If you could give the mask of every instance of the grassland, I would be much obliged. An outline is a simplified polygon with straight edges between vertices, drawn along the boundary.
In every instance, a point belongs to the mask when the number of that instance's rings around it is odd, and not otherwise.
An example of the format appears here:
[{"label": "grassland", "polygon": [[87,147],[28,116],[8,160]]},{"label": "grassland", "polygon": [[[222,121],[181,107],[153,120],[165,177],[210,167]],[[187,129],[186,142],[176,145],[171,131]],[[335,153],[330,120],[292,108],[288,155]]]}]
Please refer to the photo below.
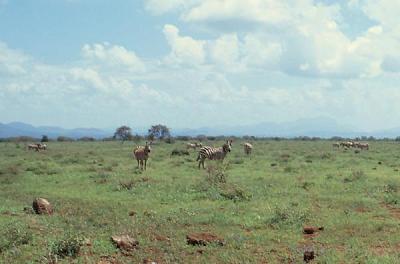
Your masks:
[{"label": "grassland", "polygon": [[[86,239],[76,257],[58,257],[59,263],[142,263],[150,260],[159,263],[301,263],[304,249],[311,248],[317,253],[314,263],[400,263],[400,144],[393,142],[371,142],[369,151],[335,150],[329,141],[304,142],[300,141],[253,141],[254,151],[251,158],[245,156],[239,142],[234,142],[233,150],[222,165],[217,162],[206,162],[207,170],[198,170],[194,151],[188,156],[171,156],[172,149],[184,149],[184,142],[177,141],[174,145],[162,143],[153,147],[147,171],[140,172],[130,154],[134,143],[100,142],[49,143],[49,150],[38,153],[26,150],[23,144],[0,143],[0,263],[47,263],[57,256],[59,248],[66,245],[72,248]],[[186,243],[186,234],[203,230],[224,237],[225,245],[191,246]],[[116,234],[129,234],[140,242],[139,248],[130,254],[124,254],[111,243],[110,236]],[[30,205],[35,197],[45,197],[54,205],[55,213],[51,216],[37,215],[24,212],[23,208]],[[302,234],[302,225],[324,226],[324,230],[311,238]],[[222,142],[209,142],[217,147]]]}]

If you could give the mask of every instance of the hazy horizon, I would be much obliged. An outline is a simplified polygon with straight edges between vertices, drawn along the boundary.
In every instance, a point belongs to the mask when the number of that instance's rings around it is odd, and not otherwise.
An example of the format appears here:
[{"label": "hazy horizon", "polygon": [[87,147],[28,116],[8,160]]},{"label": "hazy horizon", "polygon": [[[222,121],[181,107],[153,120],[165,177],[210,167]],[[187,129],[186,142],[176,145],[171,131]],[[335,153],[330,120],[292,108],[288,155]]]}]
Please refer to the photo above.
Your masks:
[{"label": "hazy horizon", "polygon": [[173,128],[196,128],[218,126],[228,127],[269,122],[280,123],[323,117],[331,118],[340,125],[362,131],[376,131],[400,127],[400,58],[398,54],[400,26],[397,22],[400,11],[400,2],[367,0],[333,1],[256,0],[252,1],[230,0],[169,0],[121,1],[117,3],[104,0],[26,0],[0,0],[0,123],[23,122],[38,126],[56,126],[66,128],[88,127],[106,129],[125,124],[141,127],[161,123]]}]

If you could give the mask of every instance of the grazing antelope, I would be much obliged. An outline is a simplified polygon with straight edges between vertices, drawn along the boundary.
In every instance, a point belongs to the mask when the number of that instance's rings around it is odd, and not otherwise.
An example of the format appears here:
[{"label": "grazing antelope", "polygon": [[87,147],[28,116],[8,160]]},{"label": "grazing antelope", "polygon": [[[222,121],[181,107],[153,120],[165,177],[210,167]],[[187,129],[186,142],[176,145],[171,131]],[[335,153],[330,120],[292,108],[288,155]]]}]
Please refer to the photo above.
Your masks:
[{"label": "grazing antelope", "polygon": [[333,143],[332,146],[335,148],[339,148],[340,147],[340,143],[336,142],[337,143]]},{"label": "grazing antelope", "polygon": [[230,152],[232,147],[232,140],[227,140],[225,144],[221,147],[216,148],[208,146],[202,147],[199,151],[199,153],[196,161],[199,161],[198,167],[200,170],[200,168],[201,163],[204,170],[204,163],[205,159],[214,160],[219,160],[223,161],[228,152]]},{"label": "grazing antelope", "polygon": [[251,144],[247,142],[243,144],[245,154],[248,155],[250,155],[252,151],[253,147],[252,144]]},{"label": "grazing antelope", "polygon": [[[138,169],[139,167],[140,164],[140,168],[146,170],[147,166],[147,160],[149,157],[149,153],[151,152],[151,148],[147,141],[146,144],[143,148],[143,146],[137,146],[133,151],[133,153],[136,159],[138,164]],[[144,164],[144,169],[143,167]]]}]

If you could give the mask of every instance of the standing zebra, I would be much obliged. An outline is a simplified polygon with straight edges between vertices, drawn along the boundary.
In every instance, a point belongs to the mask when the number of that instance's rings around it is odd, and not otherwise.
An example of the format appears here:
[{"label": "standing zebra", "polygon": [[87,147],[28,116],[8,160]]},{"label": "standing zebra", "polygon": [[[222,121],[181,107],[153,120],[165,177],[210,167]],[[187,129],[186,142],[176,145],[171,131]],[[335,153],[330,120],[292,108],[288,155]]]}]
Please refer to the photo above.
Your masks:
[{"label": "standing zebra", "polygon": [[[133,153],[137,161],[138,165],[138,169],[140,164],[140,167],[143,171],[143,164],[144,166],[144,170],[146,170],[147,165],[147,161],[151,148],[147,141],[146,144],[143,148],[143,146],[137,146],[133,151]],[[144,160],[144,164],[143,162]]]},{"label": "standing zebra", "polygon": [[223,161],[227,153],[231,151],[232,145],[232,140],[227,140],[225,144],[221,147],[216,148],[208,146],[202,147],[199,151],[199,153],[196,161],[199,161],[198,167],[200,170],[200,168],[201,163],[204,170],[204,163],[205,159],[215,160],[219,160]]},{"label": "standing zebra", "polygon": [[245,154],[248,155],[250,155],[252,151],[253,147],[252,144],[251,144],[247,142],[243,144]]}]

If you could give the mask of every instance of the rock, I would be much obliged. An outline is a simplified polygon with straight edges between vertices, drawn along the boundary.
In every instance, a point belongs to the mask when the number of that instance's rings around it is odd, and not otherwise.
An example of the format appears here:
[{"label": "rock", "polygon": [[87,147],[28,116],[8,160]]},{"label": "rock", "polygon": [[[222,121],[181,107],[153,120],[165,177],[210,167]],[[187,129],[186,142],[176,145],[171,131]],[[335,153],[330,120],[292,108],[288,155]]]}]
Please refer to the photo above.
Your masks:
[{"label": "rock", "polygon": [[204,245],[204,246],[210,243],[216,243],[219,245],[223,246],[224,244],[224,240],[221,238],[213,234],[209,233],[193,233],[186,236],[187,242],[188,244],[193,245]]},{"label": "rock", "polygon": [[304,226],[303,229],[303,233],[306,234],[313,234],[319,231],[325,230],[324,229],[324,227],[320,227],[308,226]]},{"label": "rock", "polygon": [[135,249],[139,244],[139,242],[132,238],[128,235],[122,235],[120,236],[113,236],[111,237],[112,241],[116,244],[117,248],[127,251],[131,251]]},{"label": "rock", "polygon": [[129,214],[129,216],[135,216],[136,214],[136,212],[134,211],[130,211]]},{"label": "rock", "polygon": [[51,204],[46,199],[42,198],[36,198],[33,202],[32,207],[36,214],[46,214],[51,215],[53,212],[53,208]]},{"label": "rock", "polygon": [[314,251],[312,250],[306,250],[304,253],[304,254],[303,258],[306,263],[307,263],[314,259],[315,257]]}]

